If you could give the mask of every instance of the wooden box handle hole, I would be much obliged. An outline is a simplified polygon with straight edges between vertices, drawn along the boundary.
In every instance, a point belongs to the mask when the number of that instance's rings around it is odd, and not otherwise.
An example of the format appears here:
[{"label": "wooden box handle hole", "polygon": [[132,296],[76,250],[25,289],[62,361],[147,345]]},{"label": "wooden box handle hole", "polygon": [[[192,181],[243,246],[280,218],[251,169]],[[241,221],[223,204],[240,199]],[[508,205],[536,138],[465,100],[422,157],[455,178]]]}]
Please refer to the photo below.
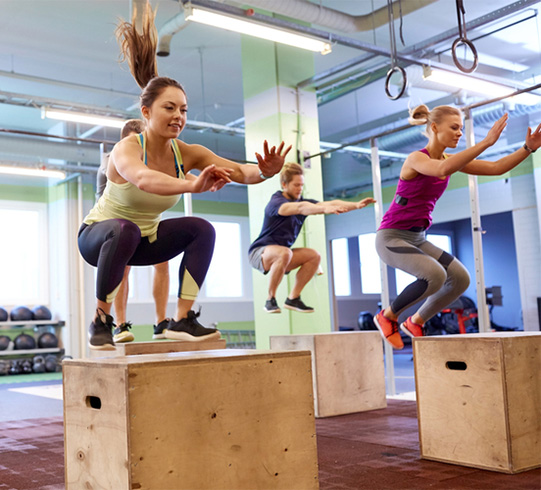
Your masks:
[{"label": "wooden box handle hole", "polygon": [[467,369],[467,365],[465,362],[459,361],[447,361],[446,364],[447,369],[459,371],[464,371]]},{"label": "wooden box handle hole", "polygon": [[101,400],[99,397],[95,396],[87,396],[86,399],[86,406],[97,410],[101,409]]}]

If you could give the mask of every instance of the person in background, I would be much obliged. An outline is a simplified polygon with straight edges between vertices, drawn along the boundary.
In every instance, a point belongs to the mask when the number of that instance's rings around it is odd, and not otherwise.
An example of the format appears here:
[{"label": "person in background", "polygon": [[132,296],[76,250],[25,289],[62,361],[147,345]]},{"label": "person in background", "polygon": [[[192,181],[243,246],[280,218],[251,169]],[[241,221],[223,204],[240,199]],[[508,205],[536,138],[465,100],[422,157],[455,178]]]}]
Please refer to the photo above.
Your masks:
[{"label": "person in background", "polygon": [[284,308],[309,314],[315,310],[300,299],[302,290],[317,272],[320,264],[320,255],[316,250],[304,247],[298,248],[291,248],[298,236],[307,216],[319,214],[338,214],[360,209],[376,201],[372,197],[356,202],[337,200],[320,202],[302,197],[304,185],[304,170],[298,163],[286,163],[280,174],[281,191],[275,191],[265,209],[264,219],[260,235],[251,245],[248,252],[250,265],[264,274],[269,274],[269,282],[268,295],[264,308],[267,313],[282,313],[275,298],[276,291],[284,276],[294,269],[298,269],[293,288],[284,303]]}]

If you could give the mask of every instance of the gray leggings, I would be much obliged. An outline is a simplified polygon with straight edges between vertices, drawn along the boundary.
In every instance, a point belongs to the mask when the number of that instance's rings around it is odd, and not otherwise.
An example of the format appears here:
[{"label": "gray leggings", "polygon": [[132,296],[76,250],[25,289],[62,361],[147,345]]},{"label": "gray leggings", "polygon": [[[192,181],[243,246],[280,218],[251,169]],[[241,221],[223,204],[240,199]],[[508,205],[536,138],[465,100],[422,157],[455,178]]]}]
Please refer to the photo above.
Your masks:
[{"label": "gray leggings", "polygon": [[398,315],[407,308],[422,300],[427,299],[417,313],[426,322],[460,296],[469,287],[470,279],[468,271],[456,258],[426,240],[424,231],[418,232],[395,229],[382,229],[377,231],[376,238],[376,249],[380,257],[387,265],[404,271],[416,277],[416,281],[406,287],[390,305],[393,312]]}]

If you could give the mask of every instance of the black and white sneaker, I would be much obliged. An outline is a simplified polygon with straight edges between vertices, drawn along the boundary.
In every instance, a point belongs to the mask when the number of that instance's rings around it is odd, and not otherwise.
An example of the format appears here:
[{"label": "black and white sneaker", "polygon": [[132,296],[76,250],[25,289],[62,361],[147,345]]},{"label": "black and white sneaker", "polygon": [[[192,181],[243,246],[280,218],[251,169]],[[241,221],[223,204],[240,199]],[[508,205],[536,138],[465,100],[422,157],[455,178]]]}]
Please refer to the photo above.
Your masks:
[{"label": "black and white sneaker", "polygon": [[132,326],[132,322],[125,322],[113,329],[113,338],[115,343],[123,343],[130,342],[134,340],[134,335],[129,331]]},{"label": "black and white sneaker", "polygon": [[100,309],[96,318],[90,325],[89,330],[89,348],[95,350],[114,350],[115,348],[112,331],[115,326],[113,317],[107,314]]},{"label": "black and white sneaker", "polygon": [[165,339],[165,331],[167,328],[171,320],[170,318],[166,318],[160,322],[156,325],[153,326],[153,334],[152,338],[155,339]]},{"label": "black and white sneaker", "polygon": [[264,310],[268,313],[281,313],[281,310],[277,304],[275,297],[270,298],[272,299],[266,301],[264,308]]},{"label": "black and white sneaker", "polygon": [[217,329],[207,328],[200,324],[197,320],[200,314],[190,310],[188,313],[187,318],[184,318],[178,321],[171,320],[167,328],[164,332],[165,338],[175,340],[194,341],[217,340],[222,336]]},{"label": "black and white sneaker", "polygon": [[301,300],[299,295],[299,297],[292,299],[287,298],[284,303],[284,307],[288,309],[296,311],[305,313],[309,313],[314,312],[314,308],[311,307],[304,304],[302,300]]}]

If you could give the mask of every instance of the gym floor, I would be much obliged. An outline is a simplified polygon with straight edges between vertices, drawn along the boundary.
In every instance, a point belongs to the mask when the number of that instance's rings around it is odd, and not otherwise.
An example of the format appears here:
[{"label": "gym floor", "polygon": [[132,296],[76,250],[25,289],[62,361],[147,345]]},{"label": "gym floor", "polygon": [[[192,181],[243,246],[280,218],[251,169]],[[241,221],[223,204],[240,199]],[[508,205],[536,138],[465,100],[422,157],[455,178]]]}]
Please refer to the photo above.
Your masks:
[{"label": "gym floor", "polygon": [[[384,409],[316,420],[320,489],[417,490],[429,489],[448,490],[533,490],[541,488],[541,469],[510,475],[461,466],[422,460],[419,454],[418,431],[415,402],[410,400],[414,394],[413,366],[411,350],[406,349],[394,355],[397,392],[402,393],[394,399],[388,399],[388,407]],[[22,375],[0,378],[0,490],[64,490],[63,429],[62,419],[63,411],[61,374],[51,373],[42,375]]]}]

